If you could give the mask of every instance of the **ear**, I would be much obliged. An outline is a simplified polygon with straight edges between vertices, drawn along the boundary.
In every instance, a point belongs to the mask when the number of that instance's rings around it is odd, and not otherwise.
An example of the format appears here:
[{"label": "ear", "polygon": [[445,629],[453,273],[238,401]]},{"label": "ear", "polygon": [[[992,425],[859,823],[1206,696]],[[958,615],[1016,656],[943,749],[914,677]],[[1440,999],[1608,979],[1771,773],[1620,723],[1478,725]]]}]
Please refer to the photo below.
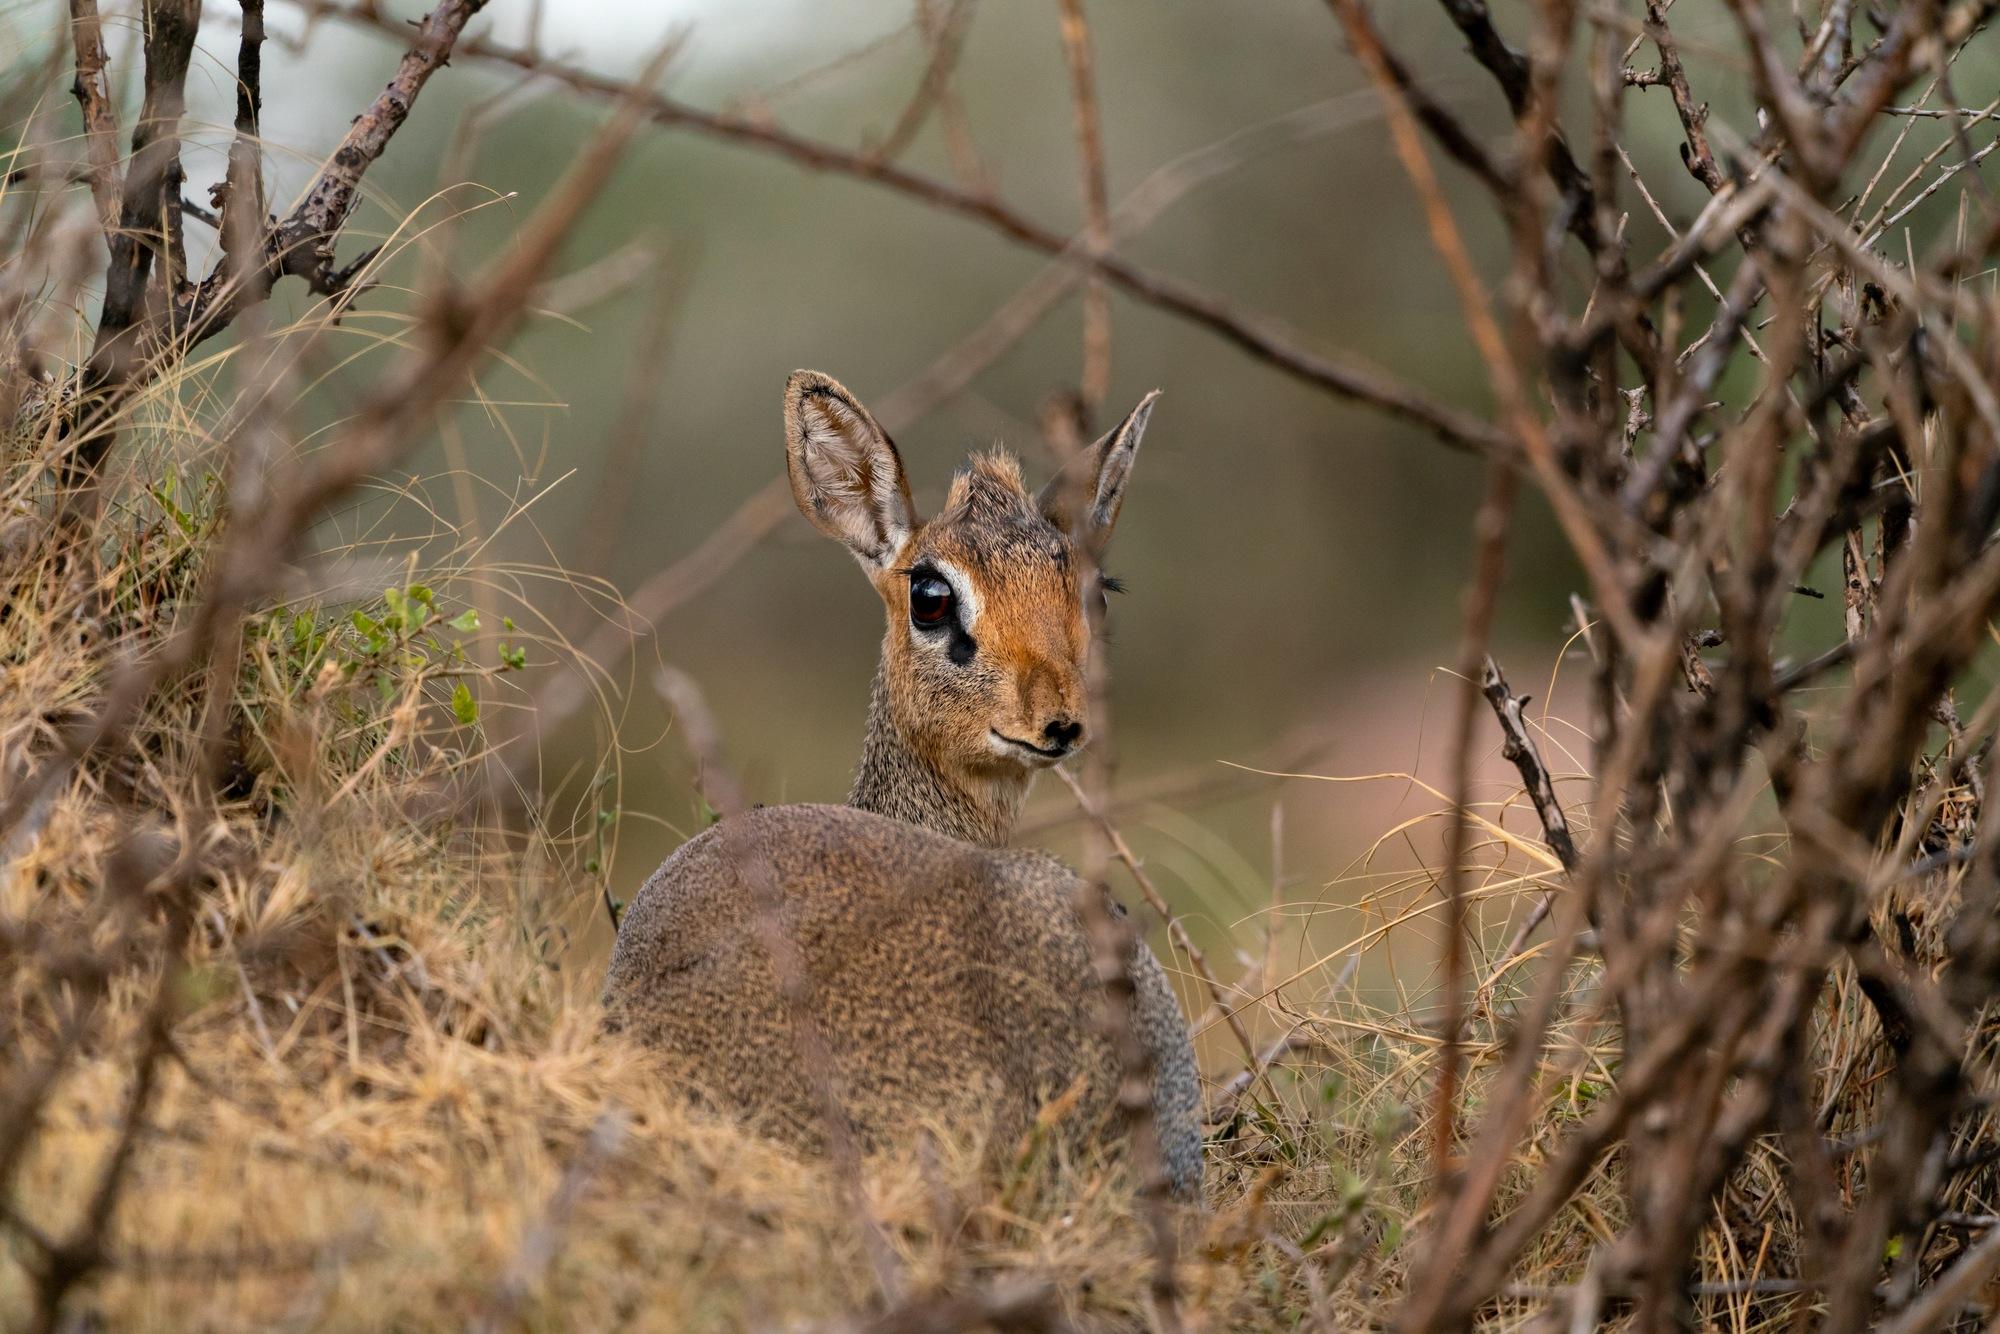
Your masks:
[{"label": "ear", "polygon": [[896,448],[869,412],[841,384],[816,371],[798,370],[787,379],[784,411],[788,476],[799,511],[821,531],[846,545],[871,573],[886,567],[916,526],[908,484]]},{"label": "ear", "polygon": [[1043,515],[1092,553],[1102,553],[1116,522],[1138,447],[1160,390],[1153,390],[1117,426],[1073,459],[1043,489],[1037,500]]}]

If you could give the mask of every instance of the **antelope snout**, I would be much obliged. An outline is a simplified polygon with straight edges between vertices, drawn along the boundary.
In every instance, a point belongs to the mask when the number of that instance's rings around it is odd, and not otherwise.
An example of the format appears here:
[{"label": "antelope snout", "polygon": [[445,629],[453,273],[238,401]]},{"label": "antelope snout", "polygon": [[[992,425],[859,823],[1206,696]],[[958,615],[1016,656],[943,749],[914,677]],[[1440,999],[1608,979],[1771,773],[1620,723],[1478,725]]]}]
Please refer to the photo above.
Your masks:
[{"label": "antelope snout", "polygon": [[1031,764],[1050,763],[1063,759],[1082,745],[1086,730],[1083,715],[1081,682],[1054,669],[1045,662],[1028,667],[1016,677],[1013,716],[993,728],[993,736],[1017,757]]},{"label": "antelope snout", "polygon": [[1051,764],[1064,759],[1081,746],[1085,728],[1082,722],[1069,713],[1063,712],[1006,728],[996,727],[990,729],[990,744],[998,751],[1009,754],[1016,760],[1033,766]]},{"label": "antelope snout", "polygon": [[1046,746],[1051,749],[1067,751],[1080,746],[1085,729],[1082,721],[1061,713],[1044,724],[1042,734]]}]

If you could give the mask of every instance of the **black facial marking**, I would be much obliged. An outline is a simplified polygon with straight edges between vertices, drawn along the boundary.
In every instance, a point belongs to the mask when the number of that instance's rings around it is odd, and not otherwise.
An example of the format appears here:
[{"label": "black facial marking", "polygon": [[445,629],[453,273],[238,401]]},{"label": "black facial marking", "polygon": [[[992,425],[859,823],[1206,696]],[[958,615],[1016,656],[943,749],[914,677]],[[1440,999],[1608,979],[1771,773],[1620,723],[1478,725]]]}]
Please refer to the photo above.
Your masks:
[{"label": "black facial marking", "polygon": [[947,648],[948,657],[956,666],[970,665],[977,652],[977,643],[964,628],[956,595],[949,582],[930,564],[920,562],[900,572],[910,580],[910,621],[914,631],[927,636],[948,635]]}]

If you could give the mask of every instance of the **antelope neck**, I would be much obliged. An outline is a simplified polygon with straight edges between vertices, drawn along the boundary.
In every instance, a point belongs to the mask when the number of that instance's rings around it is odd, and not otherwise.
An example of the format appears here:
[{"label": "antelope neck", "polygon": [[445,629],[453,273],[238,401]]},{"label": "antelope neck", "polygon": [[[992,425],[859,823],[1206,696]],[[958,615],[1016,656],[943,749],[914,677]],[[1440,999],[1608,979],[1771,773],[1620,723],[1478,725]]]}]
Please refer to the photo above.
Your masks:
[{"label": "antelope neck", "polygon": [[878,667],[872,690],[862,756],[847,805],[913,823],[985,847],[1003,845],[1010,836],[1029,785],[1029,775],[971,780],[944,772],[907,738],[895,719],[883,670]]}]

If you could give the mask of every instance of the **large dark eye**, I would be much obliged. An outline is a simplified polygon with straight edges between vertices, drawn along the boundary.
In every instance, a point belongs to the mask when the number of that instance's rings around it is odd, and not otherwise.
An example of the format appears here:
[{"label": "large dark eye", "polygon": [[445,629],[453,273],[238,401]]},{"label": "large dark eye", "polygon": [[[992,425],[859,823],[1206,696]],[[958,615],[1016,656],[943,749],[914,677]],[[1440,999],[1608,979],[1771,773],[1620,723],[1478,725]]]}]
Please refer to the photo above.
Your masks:
[{"label": "large dark eye", "polygon": [[913,624],[923,629],[935,629],[948,623],[952,617],[955,600],[955,596],[949,583],[935,573],[920,571],[912,575],[910,587],[910,613]]}]

